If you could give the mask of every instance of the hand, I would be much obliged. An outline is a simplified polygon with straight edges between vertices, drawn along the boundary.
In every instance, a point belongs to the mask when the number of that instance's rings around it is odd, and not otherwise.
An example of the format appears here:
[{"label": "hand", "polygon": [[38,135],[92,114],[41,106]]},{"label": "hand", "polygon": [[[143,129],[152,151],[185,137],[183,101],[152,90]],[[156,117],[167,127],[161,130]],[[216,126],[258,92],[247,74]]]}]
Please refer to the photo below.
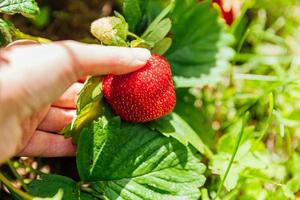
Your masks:
[{"label": "hand", "polygon": [[89,45],[71,41],[63,41],[49,44],[32,44],[13,46],[4,49],[0,51],[0,163],[17,153],[20,156],[42,156],[46,157],[63,156],[71,156],[75,154],[75,148],[70,139],[65,139],[64,136],[52,133],[57,133],[73,119],[75,115],[75,100],[77,95],[83,84],[77,81],[82,77],[89,75],[99,75],[111,73],[116,74],[122,74],[131,72],[144,65],[150,56],[149,50],[139,48],[133,49],[121,47],[108,47],[97,45]]}]

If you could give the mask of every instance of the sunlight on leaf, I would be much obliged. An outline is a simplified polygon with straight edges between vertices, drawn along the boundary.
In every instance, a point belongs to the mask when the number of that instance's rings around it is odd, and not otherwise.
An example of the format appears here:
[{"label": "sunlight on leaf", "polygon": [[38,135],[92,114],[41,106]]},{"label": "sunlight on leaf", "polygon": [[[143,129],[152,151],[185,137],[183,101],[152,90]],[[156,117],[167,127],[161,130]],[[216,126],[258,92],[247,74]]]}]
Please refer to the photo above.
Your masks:
[{"label": "sunlight on leaf", "polygon": [[15,28],[13,24],[8,21],[4,20],[0,18],[0,47],[5,45],[13,41],[14,35],[15,35],[14,31],[15,33]]},{"label": "sunlight on leaf", "polygon": [[85,180],[93,181],[92,187],[99,192],[103,192],[110,199],[117,199],[115,198],[128,199],[146,198],[155,199],[198,199],[200,194],[199,187],[204,184],[205,178],[202,174],[205,170],[205,166],[200,162],[199,157],[191,147],[187,147],[181,144],[174,139],[165,137],[157,132],[151,130],[146,126],[139,124],[133,124],[121,122],[119,118],[115,118],[107,123],[101,118],[82,131],[78,148],[77,164],[81,178]]},{"label": "sunlight on leaf", "polygon": [[38,179],[33,181],[28,185],[29,191],[30,194],[37,197],[33,199],[36,200],[76,200],[81,199],[83,200],[94,199],[93,197],[86,193],[81,192],[80,189],[75,181],[67,177],[58,175],[50,175],[44,174]]},{"label": "sunlight on leaf", "polygon": [[14,14],[18,13],[23,15],[27,17],[33,17],[39,13],[39,9],[37,3],[36,4],[35,0],[1,0],[0,3],[0,13],[10,14]]},{"label": "sunlight on leaf", "polygon": [[183,144],[186,145],[190,144],[194,146],[200,153],[204,154],[207,158],[212,158],[213,154],[209,148],[205,145],[199,136],[182,118],[177,114],[173,112],[169,115],[153,122],[149,124],[151,128],[155,129],[163,134],[168,137],[173,137]]},{"label": "sunlight on leaf", "polygon": [[[190,87],[201,86],[209,84],[213,84],[220,81],[224,72],[229,69],[229,64],[228,60],[233,56],[233,50],[228,47],[228,46],[233,40],[232,36],[225,32],[224,25],[218,19],[218,12],[212,8],[209,1],[202,3],[192,0],[194,1],[176,1],[176,5],[174,10],[171,15],[171,19],[173,23],[172,29],[173,41],[172,46],[166,55],[171,64],[174,76],[175,86],[178,87]],[[183,19],[182,16],[186,16]]]}]

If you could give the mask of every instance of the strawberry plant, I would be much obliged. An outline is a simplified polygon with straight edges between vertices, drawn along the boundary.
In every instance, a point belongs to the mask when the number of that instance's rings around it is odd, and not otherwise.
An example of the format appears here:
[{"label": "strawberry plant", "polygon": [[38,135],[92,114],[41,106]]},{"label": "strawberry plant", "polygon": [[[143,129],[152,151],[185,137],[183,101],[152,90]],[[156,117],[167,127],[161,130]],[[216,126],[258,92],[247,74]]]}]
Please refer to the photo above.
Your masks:
[{"label": "strawberry plant", "polygon": [[[300,4],[293,0],[288,0],[284,3],[278,0],[274,4],[281,5],[276,14],[271,0],[218,1],[200,0],[131,0],[103,1],[102,9],[109,4],[111,11],[99,18],[101,11],[94,16],[91,7],[84,7],[95,2],[75,1],[66,3],[55,3],[46,1],[22,0],[0,0],[0,45],[4,46],[17,39],[30,39],[44,44],[52,39],[76,39],[84,42],[115,46],[148,48],[152,54],[146,65],[137,71],[124,75],[89,76],[76,101],[76,118],[60,132],[67,138],[71,138],[77,146],[77,154],[74,162],[66,159],[55,160],[55,164],[50,165],[50,169],[61,166],[57,173],[50,173],[45,170],[48,160],[44,158],[14,158],[1,167],[0,180],[3,186],[3,198],[24,199],[133,199],[157,199],[161,200],[178,199],[299,199],[300,184],[299,119],[299,44],[300,40],[298,32],[300,26],[296,11],[300,8]],[[71,38],[50,34],[58,22],[66,19],[71,22],[75,17],[81,23],[75,27],[84,27],[84,38],[79,29]],[[72,16],[70,9],[87,10],[94,19]],[[25,24],[33,29],[21,32],[26,29]],[[74,167],[66,169],[69,162]],[[73,172],[71,176],[62,169]]]}]

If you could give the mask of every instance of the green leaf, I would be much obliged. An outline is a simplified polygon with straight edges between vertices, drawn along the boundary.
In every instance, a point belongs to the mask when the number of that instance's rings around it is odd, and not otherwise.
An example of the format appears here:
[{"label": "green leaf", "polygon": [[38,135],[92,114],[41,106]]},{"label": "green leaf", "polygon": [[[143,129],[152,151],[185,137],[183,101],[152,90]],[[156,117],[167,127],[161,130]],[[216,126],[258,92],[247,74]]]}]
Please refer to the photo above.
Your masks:
[{"label": "green leaf", "polygon": [[[123,39],[124,43],[128,35],[129,29],[128,31],[129,27],[129,26],[125,19],[121,14],[116,11],[114,11],[115,16],[119,18],[121,21],[121,23],[116,24],[115,27],[114,27],[117,32],[116,36],[118,36],[122,41]],[[115,45],[118,46],[120,45]],[[121,44],[120,46],[122,46]]]},{"label": "green leaf", "polygon": [[199,152],[205,155],[210,159],[213,155],[209,148],[205,145],[197,133],[183,120],[180,116],[173,112],[173,113],[160,119],[150,123],[150,126],[163,134],[168,137],[172,136],[183,144],[186,145],[190,144],[194,146]]},{"label": "green leaf", "polygon": [[170,0],[163,0],[165,1],[159,0],[150,0],[145,7],[145,11],[142,13],[146,15],[145,16],[148,22],[149,23],[155,20],[156,17],[160,14],[162,10],[170,4]]},{"label": "green leaf", "polygon": [[194,149],[189,146],[184,146],[175,139],[166,137],[142,124],[122,123],[119,118],[114,118],[107,123],[105,119],[102,118],[97,121],[93,122],[90,126],[84,129],[80,135],[77,157],[77,164],[80,175],[83,180],[89,181],[93,181],[92,187],[99,192],[103,192],[108,199],[194,199],[198,199],[200,195],[199,187],[204,184],[205,177],[202,175],[206,167],[199,161],[200,156],[196,154]]},{"label": "green leaf", "polygon": [[136,26],[135,30],[134,31],[136,34],[141,35],[147,28],[149,24],[155,20],[155,19],[161,12],[165,7],[167,7],[170,2],[170,0],[139,0],[140,4],[141,13],[142,15],[139,21]]},{"label": "green leaf", "polygon": [[293,175],[293,176],[300,177],[300,155],[295,152],[294,152],[290,160],[289,169]]},{"label": "green leaf", "polygon": [[182,119],[186,121],[189,125],[199,136],[205,144],[213,148],[215,148],[215,132],[212,128],[212,123],[211,114],[207,106],[196,107],[197,102],[201,101],[191,94],[188,89],[184,88],[181,88],[176,90],[176,104],[175,111]]},{"label": "green leaf", "polygon": [[[22,200],[25,198],[23,198],[13,190],[9,188],[7,188],[10,193],[11,196],[13,200]],[[0,196],[1,198],[1,194]]]},{"label": "green leaf", "polygon": [[138,38],[136,39],[131,41],[130,43],[130,47],[134,48],[137,47],[146,48],[150,49],[154,44],[148,42],[140,38]]},{"label": "green leaf", "polygon": [[221,80],[222,76],[221,76],[230,66],[228,61],[233,55],[233,50],[227,46],[233,41],[232,36],[225,32],[225,25],[218,20],[219,15],[217,10],[213,9],[210,0],[200,4],[198,0],[190,0],[188,1],[176,1],[176,5],[171,15],[171,19],[173,23],[172,29],[173,39],[173,44],[166,55],[172,67],[176,87],[190,87],[201,86],[209,84],[213,84]]},{"label": "green leaf", "polygon": [[62,189],[59,189],[57,193],[52,197],[48,197],[42,198],[38,197],[34,197],[33,200],[62,200],[63,196],[63,194],[64,194]]},{"label": "green leaf", "polygon": [[131,31],[133,31],[140,20],[141,20],[142,14],[140,6],[140,4],[139,0],[124,0],[123,3],[123,13]]},{"label": "green leaf", "polygon": [[[59,196],[59,193],[56,193],[60,190],[63,190],[63,196],[62,200],[68,200],[89,199],[93,199],[90,195],[80,192],[80,188],[78,186],[76,182],[71,179],[70,178],[58,175],[50,175],[44,174],[38,179],[33,181],[28,185],[29,193],[34,196],[44,198],[56,196]],[[49,198],[53,200],[55,200],[53,198]],[[81,198],[81,197],[85,197],[86,198]]]},{"label": "green leaf", "polygon": [[[230,162],[231,154],[221,152],[223,153],[219,153],[216,155],[211,159],[210,168],[214,174],[219,174],[222,180],[226,174],[226,170],[229,163]],[[238,160],[236,159],[234,163],[232,165],[227,175],[227,177],[224,183],[225,188],[229,191],[236,187],[239,177],[240,173],[248,166],[243,165],[242,160]],[[251,154],[247,154],[248,157],[243,159],[249,160],[250,160],[255,163],[255,157]],[[261,162],[257,163],[258,164]]]},{"label": "green leaf", "polygon": [[286,198],[289,199],[296,199],[296,197],[292,191],[287,187],[289,186],[283,185],[281,187]]},{"label": "green leaf", "polygon": [[170,19],[168,18],[161,20],[147,35],[143,37],[143,39],[151,43],[153,43],[155,44],[163,39],[168,34],[171,29],[172,24]]},{"label": "green leaf", "polygon": [[105,117],[100,117],[97,122],[93,122],[88,126],[83,129],[80,134],[79,143],[78,141],[77,158],[77,167],[80,175],[83,180],[89,180],[91,175],[92,174],[95,166],[98,161],[97,159],[99,159],[99,155],[101,152],[102,146],[105,145],[105,142],[107,138],[107,131],[106,127],[107,121]]},{"label": "green leaf", "polygon": [[13,41],[14,35],[15,35],[14,31],[15,33],[15,28],[13,24],[8,21],[4,20],[0,18],[0,46],[3,46]]},{"label": "green leaf", "polygon": [[175,3],[175,2],[176,1],[172,0],[171,1],[167,7],[160,13],[148,27],[144,33],[143,32],[142,38],[144,38],[148,36],[151,32],[155,32],[154,31],[158,25],[169,13],[169,12],[173,10]]},{"label": "green leaf", "polygon": [[77,109],[77,112],[80,112],[85,106],[101,96],[102,96],[101,89],[102,91],[102,78],[98,76],[94,76],[89,78],[88,79],[84,85],[83,89],[80,91],[76,105]]},{"label": "green leaf", "polygon": [[0,0],[0,13],[10,14],[14,14],[18,13],[23,15],[27,17],[33,17],[39,13],[39,9],[37,3],[34,1],[36,0]]},{"label": "green leaf", "polygon": [[155,54],[159,54],[161,55],[166,54],[164,53],[168,51],[167,50],[171,47],[172,43],[172,39],[168,37],[167,37],[163,39],[155,44],[155,45],[151,50],[151,52]]},{"label": "green leaf", "polygon": [[40,28],[40,29],[45,27],[49,24],[50,18],[50,8],[47,6],[43,6],[45,7],[41,7],[39,14],[37,15],[31,20],[34,25],[38,28]]},{"label": "green leaf", "polygon": [[86,82],[84,85],[83,89],[80,91],[78,99],[76,104],[77,110],[77,114],[76,116],[71,123],[66,126],[60,133],[65,135],[65,137],[73,137],[73,141],[75,144],[77,143],[78,135],[82,128],[102,114],[103,114],[104,106],[102,100],[103,96],[102,91],[102,78],[100,77],[90,77]]},{"label": "green leaf", "polygon": [[100,98],[90,103],[84,107],[85,108],[81,110],[73,120],[71,123],[71,126],[69,130],[69,124],[67,127],[66,126],[67,130],[65,133],[65,128],[63,131],[65,135],[66,137],[71,136],[72,136],[73,141],[76,145],[77,143],[78,135],[83,127],[87,126],[90,122],[100,116],[103,112],[103,105]]},{"label": "green leaf", "polygon": [[[266,151],[265,147],[262,145],[261,147],[251,151],[252,146],[256,144],[256,140],[252,139],[252,140],[248,139],[240,146],[224,183],[224,185],[227,190],[231,190],[237,186],[239,179],[246,175],[256,172],[253,176],[261,179],[269,179],[273,178],[279,182],[283,181],[286,176],[285,172],[285,168],[281,166],[280,160],[274,161],[273,159],[273,155]],[[223,180],[226,170],[228,165],[233,154],[226,152],[220,151],[211,159],[210,164],[210,168],[214,174],[219,174]],[[236,137],[232,139],[236,141]]]},{"label": "green leaf", "polygon": [[299,176],[295,176],[287,182],[287,185],[290,190],[295,193],[299,191],[300,189],[300,178]]}]

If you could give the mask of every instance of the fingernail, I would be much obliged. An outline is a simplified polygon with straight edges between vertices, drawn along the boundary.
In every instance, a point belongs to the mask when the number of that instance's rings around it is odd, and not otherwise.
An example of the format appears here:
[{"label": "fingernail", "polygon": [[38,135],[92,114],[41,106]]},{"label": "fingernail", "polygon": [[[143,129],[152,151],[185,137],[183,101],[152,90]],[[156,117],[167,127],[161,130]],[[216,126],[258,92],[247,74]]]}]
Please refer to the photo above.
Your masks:
[{"label": "fingernail", "polygon": [[133,53],[133,54],[135,58],[135,59],[143,63],[145,63],[151,56],[151,54],[149,50],[148,49],[140,48],[134,48],[132,49]]},{"label": "fingernail", "polygon": [[24,39],[20,40],[17,40],[13,42],[12,42],[5,47],[9,48],[7,47],[19,46],[28,45],[39,44],[38,42],[30,40]]}]

